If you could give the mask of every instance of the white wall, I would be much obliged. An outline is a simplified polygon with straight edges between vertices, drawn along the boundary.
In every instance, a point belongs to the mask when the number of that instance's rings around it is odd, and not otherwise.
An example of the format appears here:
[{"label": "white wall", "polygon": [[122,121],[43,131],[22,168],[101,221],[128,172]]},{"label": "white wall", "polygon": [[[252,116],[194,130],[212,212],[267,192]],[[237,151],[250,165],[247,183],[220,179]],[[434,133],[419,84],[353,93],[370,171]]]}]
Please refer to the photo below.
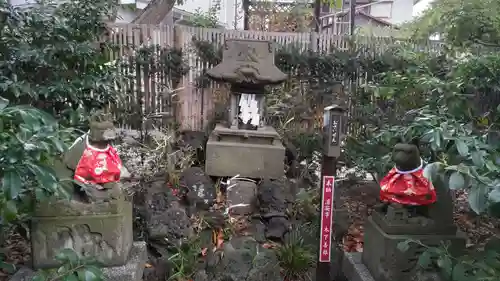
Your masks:
[{"label": "white wall", "polygon": [[390,19],[392,15],[393,3],[391,2],[388,2],[384,3],[378,3],[371,6],[370,11],[370,15],[371,15],[378,18],[383,18],[389,20],[391,20]]},{"label": "white wall", "polygon": [[411,20],[413,16],[413,1],[415,0],[394,0],[392,6],[392,13],[391,17],[389,21],[394,24],[401,24],[403,23]]},{"label": "white wall", "polygon": [[[220,4],[221,8],[218,17],[220,22],[224,24],[228,29],[233,29],[235,20],[235,13],[239,15],[238,25],[238,29],[243,29],[243,21],[242,0],[220,0]],[[208,12],[209,8],[216,3],[216,0],[185,0],[185,4],[176,6],[177,8],[193,13],[199,8],[202,12]],[[235,6],[238,6],[237,11],[235,11]]]}]

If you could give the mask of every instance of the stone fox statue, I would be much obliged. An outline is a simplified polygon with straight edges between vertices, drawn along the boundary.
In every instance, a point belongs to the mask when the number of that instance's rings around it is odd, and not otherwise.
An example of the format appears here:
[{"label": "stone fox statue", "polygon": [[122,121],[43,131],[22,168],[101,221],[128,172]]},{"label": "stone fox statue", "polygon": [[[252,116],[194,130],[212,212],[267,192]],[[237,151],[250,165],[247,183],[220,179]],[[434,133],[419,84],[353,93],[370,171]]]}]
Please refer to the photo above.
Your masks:
[{"label": "stone fox statue", "polygon": [[423,176],[424,163],[420,156],[418,146],[414,143],[409,144],[405,143],[399,143],[395,145],[392,156],[395,165],[380,182],[380,200],[386,205],[391,204],[399,206],[405,206],[421,215],[419,209],[423,210],[427,208],[418,208],[421,206],[427,206],[436,202],[437,197],[433,184]]},{"label": "stone fox statue", "polygon": [[120,158],[116,150],[110,143],[116,138],[115,129],[110,117],[102,112],[97,112],[91,116],[89,132],[77,139],[64,155],[63,161],[64,167],[72,171],[72,178],[81,186],[77,190],[76,194],[88,201],[106,201],[110,199],[118,199],[122,194],[119,182],[123,171],[125,171]]}]

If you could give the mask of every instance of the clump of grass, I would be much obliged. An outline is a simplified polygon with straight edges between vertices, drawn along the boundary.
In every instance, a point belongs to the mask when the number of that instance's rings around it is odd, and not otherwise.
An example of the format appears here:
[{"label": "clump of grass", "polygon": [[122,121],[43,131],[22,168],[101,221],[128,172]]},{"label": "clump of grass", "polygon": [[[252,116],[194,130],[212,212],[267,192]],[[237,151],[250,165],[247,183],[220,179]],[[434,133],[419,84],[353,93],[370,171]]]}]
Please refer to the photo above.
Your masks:
[{"label": "clump of grass", "polygon": [[192,279],[196,272],[198,268],[198,264],[200,263],[202,254],[201,251],[201,243],[198,237],[190,240],[183,243],[176,249],[176,253],[168,259],[172,266],[172,270],[173,274],[167,279],[170,281],[187,281]]},{"label": "clump of grass", "polygon": [[306,244],[299,227],[291,231],[282,245],[278,245],[275,249],[278,259],[279,265],[282,271],[285,281],[296,281],[311,280],[310,272],[315,263],[315,258],[314,251]]}]

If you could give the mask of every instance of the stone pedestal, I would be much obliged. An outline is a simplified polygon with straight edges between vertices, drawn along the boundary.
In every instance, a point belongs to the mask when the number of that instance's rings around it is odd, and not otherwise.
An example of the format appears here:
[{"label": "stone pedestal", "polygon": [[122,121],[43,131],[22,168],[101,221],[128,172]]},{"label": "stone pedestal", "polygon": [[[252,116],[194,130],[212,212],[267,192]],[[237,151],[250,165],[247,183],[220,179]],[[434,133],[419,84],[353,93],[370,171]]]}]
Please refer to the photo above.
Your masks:
[{"label": "stone pedestal", "polygon": [[60,264],[53,258],[63,249],[72,247],[79,255],[94,258],[105,266],[121,266],[127,263],[133,242],[132,223],[132,203],[125,200],[115,200],[111,202],[95,203],[90,204],[73,201],[59,201],[37,206],[36,212],[31,224],[33,268],[55,268]]},{"label": "stone pedestal", "polygon": [[219,124],[212,132],[207,143],[206,152],[206,172],[208,175],[221,177],[231,177],[236,175],[240,175],[240,177],[278,179],[284,175],[284,167],[285,149],[280,140],[278,133],[273,128],[268,126],[254,130],[229,129]]},{"label": "stone pedestal", "polygon": [[364,246],[363,253],[356,254],[346,253],[342,263],[342,270],[346,280],[353,281],[385,281],[404,280],[413,281],[418,271],[418,257],[427,249],[416,244],[411,244],[409,250],[403,252],[398,249],[398,244],[408,240],[417,240],[428,246],[440,247],[442,242],[447,242],[451,243],[450,251],[455,253],[465,247],[466,240],[463,234],[459,232],[454,224],[436,224],[429,220],[427,224],[417,224],[402,220],[387,220],[387,217],[383,214],[376,211],[368,218],[364,228]]},{"label": "stone pedestal", "polygon": [[[147,262],[147,247],[145,242],[134,242],[128,260],[124,265],[104,268],[103,272],[105,280],[112,281],[142,281],[146,260]],[[35,273],[32,269],[24,267],[18,270],[9,280],[12,281],[31,281],[35,275]]]},{"label": "stone pedestal", "polygon": [[416,274],[417,264],[419,256],[425,251],[425,248],[414,244],[410,245],[410,249],[404,253],[398,249],[398,244],[409,239],[421,241],[424,245],[440,247],[442,242],[451,242],[451,249],[460,249],[465,247],[465,238],[458,235],[456,229],[450,233],[443,232],[439,233],[428,232],[425,234],[391,234],[384,230],[370,217],[365,225],[364,242],[364,249],[362,257],[362,261],[376,281],[409,280]]}]

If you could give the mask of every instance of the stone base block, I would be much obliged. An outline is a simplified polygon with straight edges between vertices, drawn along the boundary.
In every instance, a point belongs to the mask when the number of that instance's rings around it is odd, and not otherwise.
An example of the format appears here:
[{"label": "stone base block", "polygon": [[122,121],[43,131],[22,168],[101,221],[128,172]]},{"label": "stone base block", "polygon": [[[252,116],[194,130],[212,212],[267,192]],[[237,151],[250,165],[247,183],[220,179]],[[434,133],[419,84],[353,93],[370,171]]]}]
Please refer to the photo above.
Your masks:
[{"label": "stone base block", "polygon": [[[130,253],[130,257],[126,264],[121,266],[112,267],[104,268],[103,271],[104,276],[104,280],[113,281],[138,281],[142,280],[145,263],[147,262],[147,247],[145,242],[134,242],[132,249]],[[25,267],[17,271],[8,281],[31,281],[35,274],[33,270]]]},{"label": "stone base block", "polygon": [[110,281],[138,281],[142,280],[144,271],[145,265],[148,259],[146,242],[134,242],[132,249],[129,256],[129,259],[125,265],[112,267],[103,268],[103,272],[105,276],[105,280]]},{"label": "stone base block", "polygon": [[452,253],[456,253],[465,247],[466,238],[459,232],[444,234],[437,234],[433,233],[412,235],[413,234],[399,235],[393,235],[387,234],[370,216],[366,222],[364,229],[364,250],[362,256],[362,262],[370,272],[375,281],[411,280],[416,275],[418,267],[418,258],[427,248],[416,244],[411,244],[409,250],[402,252],[398,247],[399,243],[409,240],[419,241],[428,246],[434,246],[439,247],[444,242],[452,243],[449,249]]},{"label": "stone base block", "polygon": [[375,281],[371,275],[367,268],[362,262],[362,253],[344,253],[342,263],[342,274],[345,280],[350,281]]},{"label": "stone base block", "polygon": [[237,175],[241,177],[254,178],[278,179],[284,176],[284,167],[285,149],[281,142],[277,133],[271,127],[264,131],[240,130],[232,130],[218,126],[212,133],[207,143],[206,150],[206,173],[211,176],[226,177],[231,177]]},{"label": "stone base block", "polygon": [[[60,263],[53,258],[63,249],[68,248],[74,249],[80,256],[93,257],[105,266],[118,266],[123,265],[127,262],[133,241],[132,224],[132,203],[124,200],[119,202],[114,202],[107,207],[102,204],[89,204],[77,202],[55,202],[39,208],[31,224],[33,265],[35,269],[57,267]],[[91,208],[84,213],[74,214],[75,210],[82,210],[86,208]],[[54,209],[60,210],[57,214],[52,213]]]}]

